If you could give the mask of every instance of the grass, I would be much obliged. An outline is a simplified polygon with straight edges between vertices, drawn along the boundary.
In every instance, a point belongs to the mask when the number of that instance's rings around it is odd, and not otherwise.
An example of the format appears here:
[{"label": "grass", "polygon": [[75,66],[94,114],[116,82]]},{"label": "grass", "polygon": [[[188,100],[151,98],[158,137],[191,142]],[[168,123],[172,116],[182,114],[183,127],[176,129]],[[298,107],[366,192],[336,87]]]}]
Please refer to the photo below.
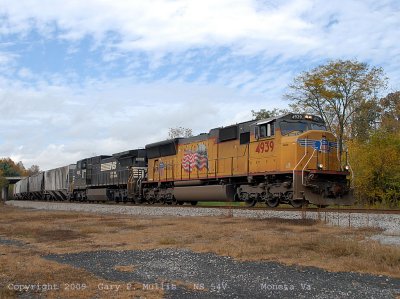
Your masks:
[{"label": "grass", "polygon": [[[93,286],[102,280],[84,271],[45,260],[40,256],[52,253],[61,254],[85,251],[102,250],[142,250],[158,248],[187,248],[197,252],[212,252],[245,261],[277,261],[290,265],[316,266],[331,271],[352,271],[400,277],[400,248],[382,245],[367,238],[382,231],[375,228],[364,228],[360,229],[332,227],[326,226],[320,221],[304,219],[292,220],[275,218],[269,219],[245,219],[222,217],[131,217],[124,215],[102,215],[71,212],[26,210],[1,205],[0,237],[20,240],[29,245],[24,247],[0,246],[0,252],[6,255],[0,255],[0,298],[13,296],[13,292],[4,288],[11,282],[36,282],[38,277],[48,282],[82,281]],[[71,292],[54,293],[59,297],[96,297],[100,293],[95,287],[81,293]],[[134,293],[150,298],[162,297],[162,291],[154,289],[150,295],[146,289],[144,295],[139,290]],[[131,272],[135,270],[135,265],[118,265],[116,270]]]},{"label": "grass", "polygon": [[163,245],[175,245],[179,244],[179,241],[174,238],[168,237],[164,237],[159,240],[158,244]]},{"label": "grass", "polygon": [[16,291],[11,290],[5,286],[0,286],[0,299],[9,299],[18,298],[18,295]]}]

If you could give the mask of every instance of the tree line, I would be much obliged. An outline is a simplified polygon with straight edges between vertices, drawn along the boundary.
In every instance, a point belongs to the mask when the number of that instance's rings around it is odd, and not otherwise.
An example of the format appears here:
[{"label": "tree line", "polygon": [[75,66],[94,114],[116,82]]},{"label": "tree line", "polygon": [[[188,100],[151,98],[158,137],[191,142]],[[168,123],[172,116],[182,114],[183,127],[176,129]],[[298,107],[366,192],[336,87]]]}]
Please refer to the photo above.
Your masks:
[{"label": "tree line", "polygon": [[343,153],[348,152],[351,169],[353,174],[352,183],[355,188],[355,196],[359,203],[379,205],[389,207],[400,206],[400,91],[391,92],[382,97],[386,90],[388,79],[385,75],[383,69],[353,60],[334,60],[305,72],[297,76],[289,86],[285,97],[289,102],[289,109],[279,109],[252,111],[254,118],[258,119],[271,117],[289,112],[303,112],[315,114],[323,118],[329,130],[335,134],[338,142],[338,160],[344,161]]},{"label": "tree line", "polygon": [[40,170],[39,166],[35,165],[33,165],[27,169],[26,169],[21,161],[17,163],[16,163],[10,158],[0,158],[0,188],[7,186],[8,182],[5,178],[6,177],[10,177],[27,176],[35,174],[40,172]]}]

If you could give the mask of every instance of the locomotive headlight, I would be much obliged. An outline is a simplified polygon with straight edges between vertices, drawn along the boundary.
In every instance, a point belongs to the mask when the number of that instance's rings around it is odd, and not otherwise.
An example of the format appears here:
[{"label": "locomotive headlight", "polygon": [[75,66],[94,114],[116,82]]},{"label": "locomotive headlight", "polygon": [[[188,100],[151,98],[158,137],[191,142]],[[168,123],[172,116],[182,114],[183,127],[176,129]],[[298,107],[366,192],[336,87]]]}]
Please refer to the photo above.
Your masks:
[{"label": "locomotive headlight", "polygon": [[323,164],[321,163],[319,164],[318,165],[318,169],[321,170],[323,169]]},{"label": "locomotive headlight", "polygon": [[350,168],[349,165],[347,165],[344,167],[346,171],[349,171]]}]

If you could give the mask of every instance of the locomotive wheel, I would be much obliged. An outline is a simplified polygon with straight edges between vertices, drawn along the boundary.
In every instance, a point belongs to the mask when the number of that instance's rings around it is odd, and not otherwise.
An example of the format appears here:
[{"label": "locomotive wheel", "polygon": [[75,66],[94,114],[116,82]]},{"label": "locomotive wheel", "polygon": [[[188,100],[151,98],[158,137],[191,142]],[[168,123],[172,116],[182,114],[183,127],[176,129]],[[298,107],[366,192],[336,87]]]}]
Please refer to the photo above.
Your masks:
[{"label": "locomotive wheel", "polygon": [[290,204],[295,208],[300,208],[307,205],[305,201],[303,200],[290,200]]},{"label": "locomotive wheel", "polygon": [[196,201],[192,201],[190,202],[192,206],[196,206],[198,202]]},{"label": "locomotive wheel", "polygon": [[182,201],[178,201],[177,204],[179,205],[183,205],[185,203]]},{"label": "locomotive wheel", "polygon": [[178,202],[175,197],[172,197],[171,202],[172,205],[177,205],[178,203]]},{"label": "locomotive wheel", "polygon": [[137,204],[142,204],[143,202],[142,198],[134,198],[133,201],[133,203],[139,205]]},{"label": "locomotive wheel", "polygon": [[271,208],[274,208],[278,206],[280,202],[279,203],[279,198],[277,197],[269,197],[271,198],[267,198],[265,203],[266,203],[267,206]]},{"label": "locomotive wheel", "polygon": [[257,199],[249,199],[245,201],[246,207],[254,207],[256,205],[257,201]]}]

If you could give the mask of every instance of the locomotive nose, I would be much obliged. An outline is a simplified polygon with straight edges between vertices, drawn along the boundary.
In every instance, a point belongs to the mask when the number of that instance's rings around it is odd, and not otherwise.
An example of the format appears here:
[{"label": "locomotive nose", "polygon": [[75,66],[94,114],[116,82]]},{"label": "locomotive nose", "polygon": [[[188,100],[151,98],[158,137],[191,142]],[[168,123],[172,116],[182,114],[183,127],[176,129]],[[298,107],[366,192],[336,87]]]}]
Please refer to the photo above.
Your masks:
[{"label": "locomotive nose", "polygon": [[325,131],[308,131],[298,136],[297,141],[297,159],[299,162],[302,158],[304,161],[300,165],[306,170],[333,171],[340,171],[340,164],[337,157],[337,143],[335,138],[333,134],[329,132]]}]

